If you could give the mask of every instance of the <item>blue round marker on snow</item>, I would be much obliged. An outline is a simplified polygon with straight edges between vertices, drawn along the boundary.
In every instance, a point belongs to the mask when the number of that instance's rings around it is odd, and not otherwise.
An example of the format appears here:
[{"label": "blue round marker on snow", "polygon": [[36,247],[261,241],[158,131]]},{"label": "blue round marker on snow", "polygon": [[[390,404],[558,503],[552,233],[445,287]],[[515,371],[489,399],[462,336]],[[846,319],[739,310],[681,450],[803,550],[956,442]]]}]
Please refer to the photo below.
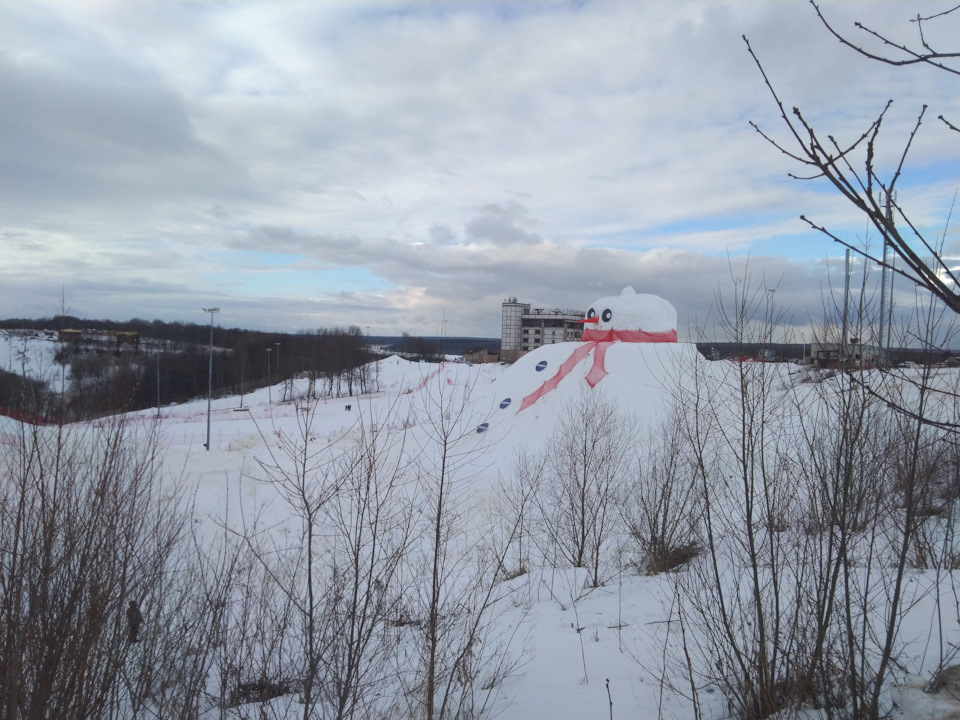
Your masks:
[{"label": "blue round marker on snow", "polygon": [[490,425],[486,422],[480,424],[477,428],[477,433],[482,433],[486,431]]},{"label": "blue round marker on snow", "polygon": [[547,367],[548,364],[546,360],[541,360],[536,366],[536,371],[539,372],[543,370]]},{"label": "blue round marker on snow", "polygon": [[501,401],[500,406],[499,404],[500,409],[504,409],[508,407],[509,406],[511,402],[511,398],[508,397]]}]

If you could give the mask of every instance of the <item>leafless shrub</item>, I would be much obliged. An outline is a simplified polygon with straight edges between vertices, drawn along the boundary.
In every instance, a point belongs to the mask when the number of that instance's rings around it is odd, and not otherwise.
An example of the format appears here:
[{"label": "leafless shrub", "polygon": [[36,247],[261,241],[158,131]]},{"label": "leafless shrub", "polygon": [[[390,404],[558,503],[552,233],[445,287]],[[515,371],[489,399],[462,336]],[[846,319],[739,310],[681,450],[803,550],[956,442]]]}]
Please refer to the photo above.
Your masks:
[{"label": "leafless shrub", "polygon": [[549,443],[544,475],[538,500],[544,534],[557,556],[574,567],[588,568],[591,586],[597,587],[603,583],[602,565],[612,539],[617,533],[620,517],[616,510],[622,499],[621,487],[622,477],[630,474],[631,449],[635,441],[631,424],[614,405],[595,390],[585,390],[567,407],[563,409],[557,428]]},{"label": "leafless shrub", "polygon": [[652,574],[669,571],[686,563],[698,555],[701,549],[701,516],[700,489],[682,433],[682,421],[674,414],[653,432],[648,433],[641,444],[641,454],[637,461],[635,480],[626,495],[621,511],[628,531],[640,550],[639,569]]},{"label": "leafless shrub", "polygon": [[291,598],[280,589],[275,574],[280,568],[267,569],[257,558],[265,555],[262,547],[251,553],[247,547],[247,539],[259,536],[254,526],[234,538],[241,550],[236,564],[232,569],[228,600],[229,610],[224,619],[222,642],[216,647],[217,667],[220,677],[221,709],[251,702],[263,702],[284,695],[299,695],[302,691],[301,665],[295,661],[295,614]]},{"label": "leafless shrub", "polygon": [[142,633],[145,642],[170,629],[153,624],[158,618],[150,614],[172,568],[175,551],[183,538],[185,509],[162,493],[159,442],[151,427],[138,439],[119,418],[91,426],[74,428],[21,426],[17,446],[4,446],[0,492],[0,610],[3,630],[0,651],[0,700],[5,718],[108,718],[121,701],[117,694],[122,673],[137,660],[140,648],[128,642],[124,611],[131,598],[149,609]]},{"label": "leafless shrub", "polygon": [[324,660],[337,638],[331,627],[335,621],[337,593],[343,590],[342,578],[329,575],[323,547],[326,542],[324,531],[328,503],[332,503],[351,475],[366,462],[362,447],[343,441],[325,444],[312,442],[312,425],[317,403],[313,401],[306,406],[306,412],[297,413],[298,433],[281,435],[277,444],[268,443],[269,458],[259,461],[260,475],[254,479],[272,486],[287,504],[299,524],[292,542],[270,542],[266,534],[244,535],[245,542],[268,574],[277,591],[285,597],[294,611],[298,648],[284,648],[288,672],[301,682],[302,717],[307,720],[323,700]]},{"label": "leafless shrub", "polygon": [[470,388],[429,383],[417,410],[419,426],[427,430],[413,449],[418,479],[418,504],[423,510],[419,536],[411,556],[413,614],[422,622],[406,628],[413,652],[401,674],[410,700],[409,715],[421,715],[428,720],[465,717],[478,718],[488,713],[499,696],[500,683],[514,670],[520,658],[515,646],[519,624],[507,633],[499,628],[495,619],[510,608],[502,582],[507,554],[517,537],[519,521],[505,527],[497,523],[487,533],[474,512],[471,484],[485,469],[483,455],[490,450],[486,434],[477,434],[478,419],[470,401]]},{"label": "leafless shrub", "polygon": [[496,511],[499,515],[505,527],[514,529],[513,536],[504,565],[502,576],[506,581],[527,573],[532,564],[531,552],[537,548],[536,507],[536,498],[541,486],[545,465],[545,455],[541,453],[531,454],[522,450],[516,456],[510,477],[502,480],[498,485],[498,490]]},{"label": "leafless shrub", "polygon": [[326,718],[385,717],[391,704],[383,699],[390,684],[397,648],[386,628],[402,611],[403,589],[400,585],[401,570],[413,530],[413,512],[410,502],[401,495],[406,479],[403,466],[402,437],[390,440],[386,434],[363,430],[350,453],[338,461],[339,491],[324,508],[327,548],[324,561],[325,595],[322,613],[325,651],[320,664],[321,679],[319,699]]},{"label": "leafless shrub", "polygon": [[[767,717],[800,703],[812,684],[808,669],[816,644],[807,624],[813,610],[808,548],[794,529],[800,513],[795,483],[800,457],[796,441],[796,419],[786,398],[778,366],[761,363],[738,362],[693,367],[678,397],[678,417],[682,423],[689,472],[698,484],[702,512],[704,553],[672,577],[677,586],[674,613],[682,632],[672,635],[686,671],[689,694],[699,713],[701,698],[698,687],[717,687],[728,702],[724,712],[751,720]],[[718,296],[719,319],[735,342],[770,344],[781,316],[765,283],[752,284],[749,278],[735,280],[731,299]],[[671,687],[683,692],[677,678],[669,680]]]}]

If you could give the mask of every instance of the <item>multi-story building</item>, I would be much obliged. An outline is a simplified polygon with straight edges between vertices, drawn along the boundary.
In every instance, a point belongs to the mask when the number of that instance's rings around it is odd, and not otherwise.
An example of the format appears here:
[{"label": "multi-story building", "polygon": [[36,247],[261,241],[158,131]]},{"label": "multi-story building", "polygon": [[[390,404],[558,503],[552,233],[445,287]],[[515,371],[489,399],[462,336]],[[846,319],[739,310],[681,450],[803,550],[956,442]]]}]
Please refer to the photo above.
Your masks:
[{"label": "multi-story building", "polygon": [[576,322],[584,317],[584,313],[580,310],[532,308],[530,303],[519,302],[515,296],[503,301],[502,309],[501,359],[510,362],[515,360],[527,352],[543,345],[565,342],[576,342],[580,340],[583,324]]},{"label": "multi-story building", "polygon": [[529,312],[531,305],[527,303],[518,302],[516,297],[512,297],[505,300],[502,305],[501,355],[502,360],[512,361],[521,355],[522,335],[522,315]]}]

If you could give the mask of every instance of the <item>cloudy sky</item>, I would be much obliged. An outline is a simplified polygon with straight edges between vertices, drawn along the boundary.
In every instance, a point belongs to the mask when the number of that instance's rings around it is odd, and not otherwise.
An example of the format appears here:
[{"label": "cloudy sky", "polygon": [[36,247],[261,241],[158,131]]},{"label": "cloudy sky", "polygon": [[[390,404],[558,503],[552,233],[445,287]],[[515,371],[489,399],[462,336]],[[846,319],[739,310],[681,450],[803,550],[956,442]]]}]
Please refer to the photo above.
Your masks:
[{"label": "cloudy sky", "polygon": [[[924,102],[933,110],[912,149],[898,196],[921,229],[957,248],[957,211],[948,222],[960,178],[960,143],[934,117],[960,117],[958,82],[927,68],[887,68],[858,57],[829,36],[803,0],[679,2],[190,2],[3,1],[0,5],[0,317],[44,317],[66,310],[84,318],[208,321],[201,307],[220,306],[219,325],[288,331],[355,324],[376,334],[500,336],[500,303],[509,295],[547,307],[582,308],[627,286],[668,298],[678,309],[681,339],[706,326],[714,292],[746,263],[800,326],[822,315],[822,292],[840,281],[843,248],[808,231],[802,213],[854,242],[875,242],[863,220],[822,183],[789,179],[796,167],[749,126],[751,120],[781,141],[789,138],[741,36],[747,36],[784,102],[842,141],[854,140],[890,98],[895,100],[882,132],[880,164],[889,169]],[[951,3],[823,1],[824,14],[846,31],[857,18],[895,37],[916,40],[909,18],[946,9]],[[928,40],[953,50],[958,25],[956,16]],[[897,304],[910,303],[913,290],[900,283]]]}]

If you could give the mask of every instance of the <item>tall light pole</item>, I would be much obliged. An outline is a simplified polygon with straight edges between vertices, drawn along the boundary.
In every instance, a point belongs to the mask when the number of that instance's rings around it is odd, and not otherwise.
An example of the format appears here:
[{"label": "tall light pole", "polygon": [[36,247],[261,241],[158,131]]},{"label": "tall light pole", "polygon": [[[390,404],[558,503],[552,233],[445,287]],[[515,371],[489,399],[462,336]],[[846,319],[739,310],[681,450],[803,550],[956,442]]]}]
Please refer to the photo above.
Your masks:
[{"label": "tall light pole", "polygon": [[[282,377],[280,363],[280,342],[275,342],[274,344],[276,348],[277,355],[276,356],[276,367],[278,378],[278,380],[282,380]],[[284,388],[283,393],[283,398],[281,402],[285,401],[285,386]]]},{"label": "tall light pole", "polygon": [[207,434],[206,439],[205,448],[208,452],[210,448],[211,414],[212,394],[212,379],[213,357],[212,353],[213,343],[213,315],[220,312],[220,308],[217,307],[213,308],[203,308],[204,313],[210,313],[209,359],[208,384],[208,402],[207,425]]},{"label": "tall light pole", "polygon": [[268,404],[272,403],[271,379],[270,362],[270,354],[273,348],[266,348],[267,358],[267,364],[268,398]]}]

